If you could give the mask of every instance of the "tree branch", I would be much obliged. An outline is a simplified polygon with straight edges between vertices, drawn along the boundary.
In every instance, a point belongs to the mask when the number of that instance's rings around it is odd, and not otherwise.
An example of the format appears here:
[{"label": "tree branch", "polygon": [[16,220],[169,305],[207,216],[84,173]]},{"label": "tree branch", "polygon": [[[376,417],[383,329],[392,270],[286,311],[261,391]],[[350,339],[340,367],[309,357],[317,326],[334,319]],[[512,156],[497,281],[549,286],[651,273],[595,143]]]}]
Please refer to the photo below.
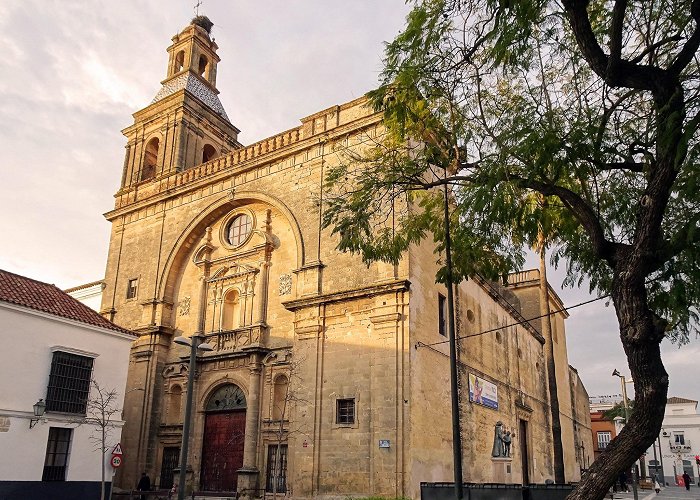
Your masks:
[{"label": "tree branch", "polygon": [[563,4],[572,30],[581,53],[593,71],[611,87],[625,87],[643,90],[655,91],[667,81],[668,76],[664,70],[653,66],[637,65],[625,60],[614,61],[612,66],[609,59],[600,46],[592,29],[586,8],[589,2],[588,0],[564,0]]},{"label": "tree branch", "polygon": [[667,43],[679,41],[683,38],[680,34],[676,34],[665,38],[649,46],[641,53],[636,57],[630,61],[633,65],[641,62],[644,58],[646,56],[658,48]]},{"label": "tree branch", "polygon": [[586,0],[564,0],[563,4],[578,45],[584,57],[593,70],[600,76],[604,78],[607,70],[608,58],[598,43],[592,29],[586,8],[589,2]]},{"label": "tree branch", "polygon": [[697,51],[700,46],[700,0],[693,0],[691,7],[691,17],[696,21],[696,29],[686,43],[668,69],[668,70],[673,76],[677,76],[692,60]]},{"label": "tree branch", "polygon": [[609,36],[610,38],[610,56],[608,60],[608,65],[607,70],[608,74],[612,74],[616,73],[621,59],[622,39],[622,34],[624,23],[625,14],[627,6],[627,0],[617,0],[614,4]]},{"label": "tree branch", "polygon": [[615,162],[600,162],[592,161],[597,166],[598,170],[602,171],[619,170],[625,170],[640,173],[644,171],[645,163],[631,161]]},{"label": "tree branch", "polygon": [[613,267],[618,257],[617,250],[621,248],[620,244],[609,241],[605,236],[603,228],[597,215],[591,206],[576,193],[566,188],[559,186],[517,176],[511,176],[510,179],[518,183],[521,187],[531,189],[547,196],[557,196],[570,211],[588,233],[594,250],[599,257],[607,262]]}]

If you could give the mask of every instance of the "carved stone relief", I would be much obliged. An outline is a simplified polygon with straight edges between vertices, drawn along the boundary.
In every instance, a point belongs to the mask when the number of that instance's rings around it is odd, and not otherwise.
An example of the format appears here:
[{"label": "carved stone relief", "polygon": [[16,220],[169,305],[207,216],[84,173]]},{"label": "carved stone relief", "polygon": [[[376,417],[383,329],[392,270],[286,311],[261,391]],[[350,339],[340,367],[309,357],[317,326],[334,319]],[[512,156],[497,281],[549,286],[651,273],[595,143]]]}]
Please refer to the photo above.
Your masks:
[{"label": "carved stone relief", "polygon": [[181,316],[185,316],[189,315],[190,310],[191,298],[190,296],[186,296],[178,303],[179,315]]},{"label": "carved stone relief", "polygon": [[291,274],[282,274],[279,278],[279,296],[291,294],[292,288],[292,278]]}]

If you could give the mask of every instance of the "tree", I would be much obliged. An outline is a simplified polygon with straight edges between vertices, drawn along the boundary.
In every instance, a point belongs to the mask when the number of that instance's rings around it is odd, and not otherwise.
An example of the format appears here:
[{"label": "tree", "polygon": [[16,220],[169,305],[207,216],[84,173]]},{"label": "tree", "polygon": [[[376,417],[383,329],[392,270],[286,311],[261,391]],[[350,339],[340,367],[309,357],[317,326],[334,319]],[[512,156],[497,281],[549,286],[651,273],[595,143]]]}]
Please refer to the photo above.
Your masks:
[{"label": "tree", "polygon": [[[661,359],[660,343],[665,337],[683,343],[698,332],[698,300],[700,296],[700,196],[697,188],[700,75],[697,52],[700,45],[700,0],[657,0],[646,2],[574,0],[416,0],[404,30],[387,47],[381,87],[367,94],[376,111],[383,113],[386,132],[328,172],[324,224],[340,236],[339,249],[360,253],[366,262],[381,259],[396,263],[407,248],[432,234],[438,252],[445,248],[440,186],[449,185],[455,280],[478,274],[494,280],[523,265],[523,248],[536,246],[539,227],[544,225],[554,264],[566,263],[570,287],[589,279],[591,289],[609,296],[617,312],[620,336],[635,386],[636,408],[629,422],[582,479],[570,499],[602,498],[621,470],[628,468],[654,440],[661,426],[669,381]],[[445,280],[444,267],[437,278]]]},{"label": "tree", "polygon": [[271,405],[270,434],[275,444],[275,456],[272,471],[272,498],[276,500],[279,487],[286,478],[282,469],[282,447],[287,444],[290,435],[298,434],[306,434],[304,424],[293,427],[290,416],[298,404],[308,404],[308,400],[299,396],[297,388],[303,381],[299,374],[304,358],[292,359],[292,351],[283,351],[270,353],[263,362],[272,372],[273,387]]},{"label": "tree", "polygon": [[97,381],[93,379],[91,382],[91,388],[89,396],[86,402],[86,416],[74,422],[80,425],[85,425],[92,426],[93,430],[89,437],[90,441],[94,444],[94,450],[100,452],[101,476],[101,500],[105,500],[105,474],[106,458],[108,451],[115,445],[109,439],[113,429],[120,418],[114,417],[122,412],[118,405],[118,392],[114,389],[109,390],[99,385]]},{"label": "tree", "polygon": [[[613,421],[617,417],[626,418],[624,402],[618,402],[610,409],[603,412],[603,418],[606,420]],[[629,399],[628,402],[628,411],[631,416],[634,412],[634,400]]]}]

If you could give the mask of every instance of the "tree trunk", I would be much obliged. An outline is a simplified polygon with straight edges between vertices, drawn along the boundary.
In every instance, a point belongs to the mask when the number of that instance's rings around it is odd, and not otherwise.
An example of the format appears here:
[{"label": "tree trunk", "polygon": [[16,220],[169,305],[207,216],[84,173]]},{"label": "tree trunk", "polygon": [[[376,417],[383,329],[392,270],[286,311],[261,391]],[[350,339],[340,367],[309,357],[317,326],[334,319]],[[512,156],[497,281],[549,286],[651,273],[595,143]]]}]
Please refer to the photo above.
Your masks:
[{"label": "tree trunk", "polygon": [[105,474],[106,444],[106,430],[104,424],[104,410],[103,413],[103,421],[101,429],[101,447],[100,445],[101,457],[101,500],[105,500]]},{"label": "tree trunk", "polygon": [[[603,499],[606,493],[616,480],[620,471],[627,469],[643,454],[658,436],[663,420],[668,388],[668,376],[661,360],[660,343],[664,336],[664,327],[662,321],[657,320],[647,305],[647,299],[642,272],[632,277],[630,273],[616,273],[617,277],[613,285],[612,297],[615,305],[620,326],[620,335],[634,383],[635,393],[634,412],[619,435],[615,438],[582,478],[575,491],[568,496],[569,500],[596,500]],[[620,274],[626,278],[619,278]]]}]

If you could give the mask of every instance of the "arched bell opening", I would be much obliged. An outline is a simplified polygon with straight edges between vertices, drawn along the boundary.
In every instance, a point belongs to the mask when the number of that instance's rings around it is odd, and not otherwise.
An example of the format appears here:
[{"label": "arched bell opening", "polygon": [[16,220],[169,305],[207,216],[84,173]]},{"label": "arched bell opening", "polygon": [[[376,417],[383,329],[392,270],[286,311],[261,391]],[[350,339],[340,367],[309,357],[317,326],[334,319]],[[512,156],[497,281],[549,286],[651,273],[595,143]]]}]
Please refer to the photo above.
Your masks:
[{"label": "arched bell opening", "polygon": [[218,157],[218,154],[216,148],[210,144],[205,144],[202,151],[202,163],[205,163]]},{"label": "arched bell opening", "polygon": [[202,55],[199,57],[198,72],[199,76],[204,77],[202,78],[207,78],[207,74],[206,74],[209,62],[206,56]]},{"label": "arched bell opening", "polygon": [[185,53],[184,50],[181,50],[176,54],[175,61],[174,73],[178,73],[183,70],[184,66],[185,57]]},{"label": "arched bell opening", "polygon": [[159,138],[154,137],[146,144],[143,161],[141,172],[140,181],[144,181],[149,180],[155,177],[159,150]]}]

